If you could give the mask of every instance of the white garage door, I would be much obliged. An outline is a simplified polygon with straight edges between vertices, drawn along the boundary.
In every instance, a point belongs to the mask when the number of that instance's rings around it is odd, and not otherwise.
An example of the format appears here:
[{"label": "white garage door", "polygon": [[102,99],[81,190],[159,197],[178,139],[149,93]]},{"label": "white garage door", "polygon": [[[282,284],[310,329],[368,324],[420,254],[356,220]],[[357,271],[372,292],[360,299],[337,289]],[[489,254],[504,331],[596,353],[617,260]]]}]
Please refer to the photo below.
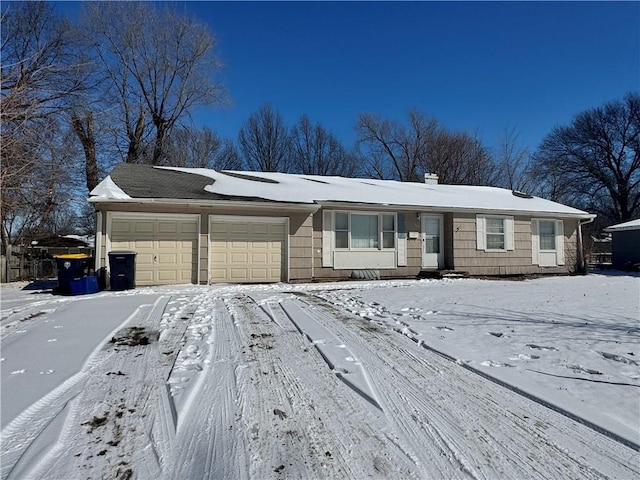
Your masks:
[{"label": "white garage door", "polygon": [[111,250],[129,250],[137,252],[135,270],[136,285],[152,285],[197,283],[197,262],[198,228],[197,218],[183,219],[157,216],[152,218],[113,218],[111,225]]},{"label": "white garage door", "polygon": [[210,226],[211,248],[211,282],[254,283],[286,281],[285,251],[286,245],[286,223],[282,222],[277,223],[261,221],[241,220],[230,221],[217,219],[212,221]]}]

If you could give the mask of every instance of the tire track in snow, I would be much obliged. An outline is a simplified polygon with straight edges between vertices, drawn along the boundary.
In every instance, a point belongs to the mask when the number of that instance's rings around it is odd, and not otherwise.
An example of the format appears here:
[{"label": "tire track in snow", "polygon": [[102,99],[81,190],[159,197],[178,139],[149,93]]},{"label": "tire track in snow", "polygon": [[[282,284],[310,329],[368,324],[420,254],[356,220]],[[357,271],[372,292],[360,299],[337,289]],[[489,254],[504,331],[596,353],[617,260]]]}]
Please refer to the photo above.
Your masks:
[{"label": "tire track in snow", "polygon": [[[154,306],[141,309],[128,321],[135,324],[118,330],[93,359],[95,366],[82,391],[70,404],[69,412],[60,436],[54,444],[15,478],[77,478],[80,474],[92,478],[113,479],[130,476],[141,478],[160,477],[163,466],[163,451],[157,451],[167,442],[167,438],[160,438],[160,429],[154,430],[153,426],[158,417],[168,413],[162,408],[165,378],[172,364],[161,352],[162,348],[156,340],[161,317],[170,297],[159,297]],[[163,419],[160,423],[171,424],[171,419]]]},{"label": "tire track in snow", "polygon": [[277,478],[280,474],[298,476],[305,478],[324,477],[353,477],[354,473],[341,458],[331,459],[336,453],[336,443],[328,444],[321,434],[326,428],[324,422],[312,400],[314,395],[305,388],[292,360],[295,356],[301,361],[304,346],[297,342],[292,343],[287,350],[288,355],[280,358],[272,353],[281,349],[277,346],[284,338],[297,339],[297,333],[277,303],[267,302],[257,305],[253,299],[234,298],[235,309],[243,320],[242,325],[249,364],[253,365],[251,381],[247,389],[249,393],[248,416],[251,420],[249,427],[251,434],[252,469],[251,478]]},{"label": "tire track in snow", "polygon": [[[330,302],[335,306],[339,306],[367,320],[406,336],[424,348],[446,359],[456,363],[471,372],[483,378],[512,391],[524,397],[586,426],[636,451],[640,451],[640,442],[636,435],[628,436],[621,436],[589,420],[539,396],[534,395],[513,384],[504,381],[485,371],[453,357],[424,342],[416,332],[408,328],[408,324],[399,319],[397,315],[392,313],[377,303],[369,304],[357,296],[348,299],[346,304],[331,291],[327,291],[316,295]],[[528,343],[528,347],[545,350],[556,350],[552,347],[543,347]],[[565,377],[577,380],[599,383],[597,380],[587,379],[576,377]],[[547,373],[529,369],[530,371],[546,375],[557,376]],[[388,323],[389,318],[402,327],[399,327]],[[635,384],[621,383],[615,383],[621,385],[637,387]],[[385,317],[386,322],[375,318],[379,316]]]},{"label": "tire track in snow", "polygon": [[239,380],[242,376],[239,336],[232,317],[221,299],[211,295],[199,297],[199,305],[192,322],[202,322],[202,317],[211,318],[211,329],[207,342],[209,349],[202,371],[198,372],[196,383],[184,405],[178,412],[178,428],[176,443],[180,447],[175,449],[171,469],[167,471],[166,478],[195,478],[202,479],[229,478],[230,473],[237,479],[248,479],[249,461],[246,454],[247,448],[245,435],[239,429],[239,416],[243,401],[243,393],[238,387]]},{"label": "tire track in snow", "polygon": [[[329,330],[333,331],[350,348],[354,350],[373,380],[374,388],[377,383],[380,387],[375,390],[387,420],[396,433],[399,445],[412,460],[423,477],[436,478],[450,477],[454,471],[454,476],[471,478],[475,477],[466,465],[458,459],[456,451],[445,441],[440,433],[429,426],[425,429],[417,421],[416,413],[420,408],[407,409],[405,393],[416,387],[402,377],[394,379],[394,374],[388,375],[373,371],[381,368],[393,373],[395,366],[388,363],[375,365],[366,360],[368,347],[366,341],[362,349],[362,341],[359,335],[337,329],[334,319],[324,315],[308,303],[304,302],[306,306],[304,313]],[[369,332],[381,332],[388,337],[388,332],[381,331],[378,326],[363,323],[360,328]],[[295,309],[296,299],[284,302],[285,308]],[[385,375],[384,380],[379,379],[381,375]]]},{"label": "tire track in snow", "polygon": [[29,407],[17,417],[2,430],[2,447],[1,452],[2,458],[1,479],[10,478],[14,469],[22,457],[29,452],[30,446],[37,443],[37,440],[56,419],[65,412],[70,402],[80,393],[84,390],[89,379],[99,371],[100,367],[110,356],[103,351],[109,339],[130,322],[136,322],[141,321],[149,315],[152,309],[152,305],[140,305],[134,313],[108,335],[94,350],[80,371],[68,379],[44,397]]},{"label": "tire track in snow", "polygon": [[[317,311],[316,319],[330,328],[357,352],[376,384],[384,387],[377,390],[383,407],[415,450],[425,442],[441,440],[444,456],[460,464],[461,471],[477,477],[579,476],[589,478],[600,478],[614,471],[617,478],[633,478],[640,470],[631,450],[589,429],[474,375],[444,359],[421,348],[389,329],[381,328],[341,310],[323,300],[318,300],[309,305]],[[450,476],[447,466],[436,460],[436,476]],[[408,418],[407,410],[422,412],[417,418]],[[433,376],[434,366],[442,374]],[[583,451],[589,452],[586,459],[580,456]],[[430,462],[428,454],[421,462]],[[417,441],[411,437],[418,433]],[[416,358],[425,359],[417,363]]]},{"label": "tire track in snow", "polygon": [[[380,411],[358,395],[349,394],[343,383],[329,369],[320,354],[306,338],[300,334],[282,309],[278,300],[259,300],[260,295],[251,295],[260,305],[243,303],[243,318],[253,318],[253,321],[241,323],[247,337],[266,341],[263,348],[256,342],[248,353],[249,364],[261,367],[250,386],[253,409],[258,409],[256,424],[264,427],[252,438],[251,449],[259,453],[252,458],[256,462],[252,478],[277,478],[279,473],[269,469],[269,458],[276,464],[281,460],[282,474],[294,478],[418,478],[415,467],[401,449],[386,434],[386,424]],[[273,402],[280,402],[281,417],[274,415]],[[265,424],[270,431],[263,431]]]}]

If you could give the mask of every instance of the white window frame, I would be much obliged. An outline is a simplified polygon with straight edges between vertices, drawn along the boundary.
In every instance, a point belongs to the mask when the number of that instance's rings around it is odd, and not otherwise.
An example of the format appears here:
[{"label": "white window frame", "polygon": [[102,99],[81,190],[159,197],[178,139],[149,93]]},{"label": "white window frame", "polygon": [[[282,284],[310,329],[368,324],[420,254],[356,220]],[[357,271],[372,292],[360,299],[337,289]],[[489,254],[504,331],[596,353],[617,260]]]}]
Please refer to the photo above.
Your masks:
[{"label": "white window frame", "polygon": [[[514,231],[514,217],[512,216],[490,214],[486,215],[476,215],[476,237],[477,244],[476,249],[494,253],[501,253],[515,250]],[[488,247],[488,237],[491,233],[487,233],[487,219],[501,219],[503,222],[504,248],[498,249]]]},{"label": "white window frame", "polygon": [[[397,246],[398,225],[397,214],[395,213],[370,212],[364,211],[332,211],[332,232],[334,249],[338,251],[394,251]],[[378,247],[353,247],[352,236],[352,215],[378,216]],[[335,223],[335,216],[338,214],[346,214],[348,217],[348,246],[345,248],[339,248],[335,246],[337,244]],[[388,233],[392,230],[384,230],[384,216],[392,216],[394,224],[393,235],[394,241],[392,247],[384,247],[384,232]],[[345,231],[341,229],[340,231]]]}]

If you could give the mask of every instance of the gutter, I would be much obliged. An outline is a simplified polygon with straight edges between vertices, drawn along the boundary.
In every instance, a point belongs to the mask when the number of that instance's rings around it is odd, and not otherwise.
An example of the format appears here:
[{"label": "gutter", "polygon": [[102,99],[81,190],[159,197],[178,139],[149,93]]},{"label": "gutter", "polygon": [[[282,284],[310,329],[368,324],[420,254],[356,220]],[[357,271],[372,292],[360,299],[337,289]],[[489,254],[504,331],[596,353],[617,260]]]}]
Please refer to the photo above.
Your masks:
[{"label": "gutter", "polygon": [[278,211],[296,211],[309,212],[313,213],[319,210],[320,206],[316,204],[296,204],[281,202],[251,201],[208,200],[178,199],[146,198],[112,199],[108,199],[93,197],[89,197],[88,201],[96,206],[103,204],[124,204],[133,205],[144,204],[182,206],[215,207],[248,208],[261,210]]},{"label": "gutter", "polygon": [[208,207],[224,207],[247,208],[274,211],[297,211],[314,213],[322,208],[361,208],[366,210],[389,211],[409,210],[413,211],[443,213],[497,214],[508,215],[534,215],[539,217],[566,218],[570,219],[587,220],[584,224],[591,223],[595,218],[594,214],[582,213],[524,210],[495,209],[483,207],[461,207],[410,205],[352,202],[322,200],[311,203],[292,203],[273,201],[206,200],[184,199],[148,198],[107,199],[98,197],[89,197],[88,201],[96,206],[100,204],[128,204],[132,205],[141,204],[170,205]]},{"label": "gutter", "polygon": [[593,215],[589,218],[584,220],[578,220],[578,250],[579,258],[581,273],[586,274],[587,272],[587,267],[586,260],[584,252],[583,238],[582,233],[582,226],[591,223],[595,220],[596,216],[597,215]]},{"label": "gutter", "polygon": [[434,206],[410,205],[353,202],[318,201],[317,203],[324,208],[352,208],[356,207],[368,210],[383,211],[399,211],[404,210],[417,211],[427,213],[458,213],[481,214],[510,215],[514,216],[523,215],[533,215],[537,218],[541,217],[545,217],[561,219],[565,218],[570,219],[590,219],[589,224],[596,216],[583,212],[562,212],[531,210],[518,210],[500,209],[481,207],[468,207]]}]

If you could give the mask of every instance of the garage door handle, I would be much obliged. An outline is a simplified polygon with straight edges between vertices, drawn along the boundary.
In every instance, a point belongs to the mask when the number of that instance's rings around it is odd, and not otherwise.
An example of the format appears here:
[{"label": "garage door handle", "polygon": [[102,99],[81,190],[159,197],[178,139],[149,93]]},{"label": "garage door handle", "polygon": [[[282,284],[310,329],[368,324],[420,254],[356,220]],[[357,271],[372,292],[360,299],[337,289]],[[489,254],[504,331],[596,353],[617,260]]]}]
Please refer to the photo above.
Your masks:
[{"label": "garage door handle", "polygon": [[154,255],[153,259],[154,263],[157,262],[157,255]]}]

